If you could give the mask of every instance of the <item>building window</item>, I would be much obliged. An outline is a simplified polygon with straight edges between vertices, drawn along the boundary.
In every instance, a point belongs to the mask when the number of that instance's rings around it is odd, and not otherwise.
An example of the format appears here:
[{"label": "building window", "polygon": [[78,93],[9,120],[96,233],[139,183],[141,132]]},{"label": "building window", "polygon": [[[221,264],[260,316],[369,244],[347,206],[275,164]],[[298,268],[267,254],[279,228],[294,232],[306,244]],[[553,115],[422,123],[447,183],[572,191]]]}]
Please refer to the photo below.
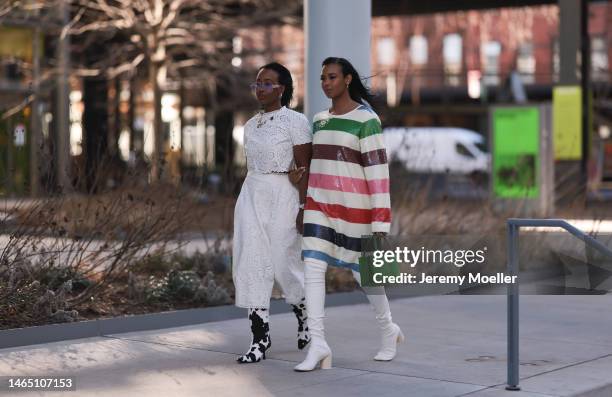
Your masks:
[{"label": "building window", "polygon": [[378,40],[377,45],[377,60],[379,65],[385,67],[390,67],[395,65],[396,59],[396,49],[395,40],[390,37],[383,37]]},{"label": "building window", "polygon": [[501,52],[501,43],[495,41],[491,41],[485,43],[482,48],[482,57],[484,66],[483,68],[484,70],[483,83],[487,85],[499,85],[499,60]]},{"label": "building window", "polygon": [[602,37],[593,37],[591,43],[591,59],[592,81],[608,81],[609,70],[608,55],[608,50],[605,39]]},{"label": "building window", "polygon": [[533,84],[535,81],[536,63],[534,55],[533,47],[533,43],[524,43],[519,46],[517,54],[517,70],[520,74],[523,83],[528,84]]},{"label": "building window", "polygon": [[456,86],[460,84],[460,76],[462,69],[462,37],[458,34],[447,34],[443,40],[443,56],[445,76],[446,84]]},{"label": "building window", "polygon": [[396,105],[398,100],[397,87],[397,71],[393,69],[396,64],[396,41],[391,37],[382,37],[377,42],[376,50],[378,66],[384,69],[386,75],[385,79],[387,103],[391,107]]},{"label": "building window", "polygon": [[423,35],[411,36],[409,47],[410,51],[410,56],[411,64],[415,66],[423,66],[427,64],[428,58],[428,45],[427,40]]},{"label": "building window", "polygon": [[242,52],[243,46],[243,42],[241,37],[239,36],[235,36],[232,41],[232,45],[234,56],[231,61],[231,62],[234,67],[240,67],[242,64],[242,57],[241,59],[240,55]]}]

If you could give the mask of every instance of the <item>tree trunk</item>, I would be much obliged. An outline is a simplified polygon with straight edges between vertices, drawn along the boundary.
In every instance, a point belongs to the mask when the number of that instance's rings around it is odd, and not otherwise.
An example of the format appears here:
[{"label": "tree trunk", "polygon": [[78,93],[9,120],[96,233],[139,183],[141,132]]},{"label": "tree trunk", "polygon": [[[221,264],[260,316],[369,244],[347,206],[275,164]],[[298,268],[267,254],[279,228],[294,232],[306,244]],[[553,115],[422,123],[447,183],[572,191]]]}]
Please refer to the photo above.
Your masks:
[{"label": "tree trunk", "polygon": [[164,156],[164,134],[161,115],[161,98],[162,94],[159,82],[159,77],[161,69],[161,63],[151,60],[149,61],[149,78],[151,86],[153,90],[153,104],[154,112],[153,129],[154,149],[151,164],[151,171],[150,178],[151,182],[155,182],[159,181],[165,161]]},{"label": "tree trunk", "polygon": [[[68,80],[69,72],[69,59],[70,55],[69,48],[70,44],[69,35],[66,35],[59,40],[58,51],[58,65],[59,71],[57,79],[57,143],[56,147],[57,161],[57,182],[62,193],[68,192],[72,190],[71,177],[70,130],[69,107],[69,84]],[[60,7],[60,14],[65,27],[69,22],[69,10],[67,1],[62,1]]]},{"label": "tree trunk", "polygon": [[108,93],[106,80],[99,78],[86,78],[83,84],[83,92],[84,110],[83,119],[84,141],[85,167],[85,185],[88,192],[96,192],[103,178],[101,168],[104,157],[107,152],[108,124],[108,112],[107,99]]},{"label": "tree trunk", "polygon": [[234,175],[234,148],[233,141],[234,113],[230,106],[225,105],[232,96],[227,84],[218,84],[215,93],[216,97],[215,102],[216,106],[214,118],[215,128],[215,158],[217,169],[221,171],[224,185],[223,190],[228,193],[233,192],[235,180]]},{"label": "tree trunk", "polygon": [[185,169],[184,158],[184,152],[183,148],[185,143],[185,138],[184,131],[187,124],[185,118],[184,113],[184,109],[186,105],[186,92],[183,78],[182,75],[180,79],[179,100],[179,109],[180,131],[180,141],[179,156],[178,161],[179,179],[181,179],[184,174]]},{"label": "tree trunk", "polygon": [[234,188],[234,182],[233,151],[234,153],[233,140],[234,116],[233,111],[225,110],[215,112],[215,145],[216,151],[215,156],[217,167],[221,170],[224,183],[223,191],[227,193],[233,192]]},{"label": "tree trunk", "polygon": [[120,90],[121,90],[119,77],[116,77],[108,82],[108,88],[110,93],[108,107],[109,105],[109,112],[108,144],[108,155],[113,158],[118,156],[118,139],[120,135],[121,125],[121,119],[119,110],[120,100]]},{"label": "tree trunk", "polygon": [[136,144],[135,146],[136,136],[135,138],[136,130],[134,125],[135,123],[135,107],[136,103],[135,98],[136,92],[135,87],[136,79],[133,75],[130,79],[129,84],[130,97],[129,98],[128,121],[128,126],[130,133],[129,145],[130,159],[131,160],[136,151]]},{"label": "tree trunk", "polygon": [[40,164],[40,151],[42,132],[41,126],[40,101],[40,65],[41,43],[41,32],[39,27],[34,30],[33,49],[33,78],[34,100],[31,107],[30,137],[30,196],[35,197],[40,196],[40,174],[39,170]]}]

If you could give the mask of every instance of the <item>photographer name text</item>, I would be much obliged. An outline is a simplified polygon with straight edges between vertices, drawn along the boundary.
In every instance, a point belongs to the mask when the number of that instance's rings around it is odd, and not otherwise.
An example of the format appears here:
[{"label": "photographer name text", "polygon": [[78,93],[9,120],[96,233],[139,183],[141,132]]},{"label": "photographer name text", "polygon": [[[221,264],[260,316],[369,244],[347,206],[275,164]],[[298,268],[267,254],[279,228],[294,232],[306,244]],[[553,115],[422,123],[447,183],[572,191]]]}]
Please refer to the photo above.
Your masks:
[{"label": "photographer name text", "polygon": [[467,280],[467,284],[511,284],[516,283],[517,276],[506,275],[500,272],[493,275],[483,275],[479,273],[471,273],[467,275],[429,275],[425,273],[418,275],[406,273],[391,276],[380,273],[374,273],[372,279],[375,283],[394,284],[453,284],[464,285]]}]

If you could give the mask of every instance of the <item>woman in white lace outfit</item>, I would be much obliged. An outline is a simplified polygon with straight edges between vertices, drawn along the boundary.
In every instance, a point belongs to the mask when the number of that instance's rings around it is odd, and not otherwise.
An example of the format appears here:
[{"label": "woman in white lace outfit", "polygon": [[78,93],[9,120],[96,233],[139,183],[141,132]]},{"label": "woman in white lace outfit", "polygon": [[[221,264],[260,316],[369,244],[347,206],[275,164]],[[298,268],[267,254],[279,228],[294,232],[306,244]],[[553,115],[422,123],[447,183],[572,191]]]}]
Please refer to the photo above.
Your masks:
[{"label": "woman in white lace outfit", "polygon": [[241,363],[260,362],[271,345],[269,331],[268,312],[274,280],[280,285],[287,303],[292,305],[298,321],[298,348],[303,349],[310,340],[306,323],[306,314],[304,296],[304,267],[301,257],[301,236],[303,225],[303,208],[307,187],[307,175],[295,186],[290,182],[288,173],[293,164],[306,173],[310,161],[312,135],[309,122],[304,115],[287,108],[293,94],[293,83],[289,70],[277,63],[271,63],[260,68],[256,81],[251,86],[262,108],[259,113],[246,122],[244,129],[244,143],[248,172],[235,207],[233,250],[233,279],[236,291],[236,305],[249,309],[248,315],[253,336],[249,350],[236,360]]}]

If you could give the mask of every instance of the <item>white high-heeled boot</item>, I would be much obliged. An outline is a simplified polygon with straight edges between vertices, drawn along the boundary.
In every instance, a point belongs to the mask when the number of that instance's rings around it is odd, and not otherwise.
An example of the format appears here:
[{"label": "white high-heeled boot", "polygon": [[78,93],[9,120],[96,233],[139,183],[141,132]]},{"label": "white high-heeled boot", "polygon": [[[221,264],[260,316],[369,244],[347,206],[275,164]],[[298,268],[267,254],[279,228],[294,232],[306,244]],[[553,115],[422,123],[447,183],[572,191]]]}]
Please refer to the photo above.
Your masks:
[{"label": "white high-heeled boot", "polygon": [[381,332],[381,348],[374,358],[374,360],[381,361],[390,361],[396,356],[397,350],[397,345],[404,342],[404,336],[399,326],[391,321],[392,319],[389,304],[387,296],[384,294],[368,294],[367,296],[376,314],[376,318]]},{"label": "white high-heeled boot", "polygon": [[307,355],[304,361],[294,367],[295,371],[303,372],[312,371],[319,365],[321,369],[327,369],[331,368],[332,362],[332,357],[331,350],[325,340],[324,333],[324,313],[325,291],[325,275],[327,264],[323,262],[317,261],[305,260],[305,288],[306,308],[308,317],[307,322],[310,333],[311,340]]},{"label": "white high-heeled boot", "polygon": [[[377,322],[381,331],[381,348],[375,356],[373,360],[380,361],[390,361],[396,356],[397,350],[397,345],[404,342],[405,338],[399,326],[392,321],[389,303],[385,292],[384,287],[362,287],[375,313]],[[361,287],[361,278],[358,272],[353,271],[353,276]]]}]

